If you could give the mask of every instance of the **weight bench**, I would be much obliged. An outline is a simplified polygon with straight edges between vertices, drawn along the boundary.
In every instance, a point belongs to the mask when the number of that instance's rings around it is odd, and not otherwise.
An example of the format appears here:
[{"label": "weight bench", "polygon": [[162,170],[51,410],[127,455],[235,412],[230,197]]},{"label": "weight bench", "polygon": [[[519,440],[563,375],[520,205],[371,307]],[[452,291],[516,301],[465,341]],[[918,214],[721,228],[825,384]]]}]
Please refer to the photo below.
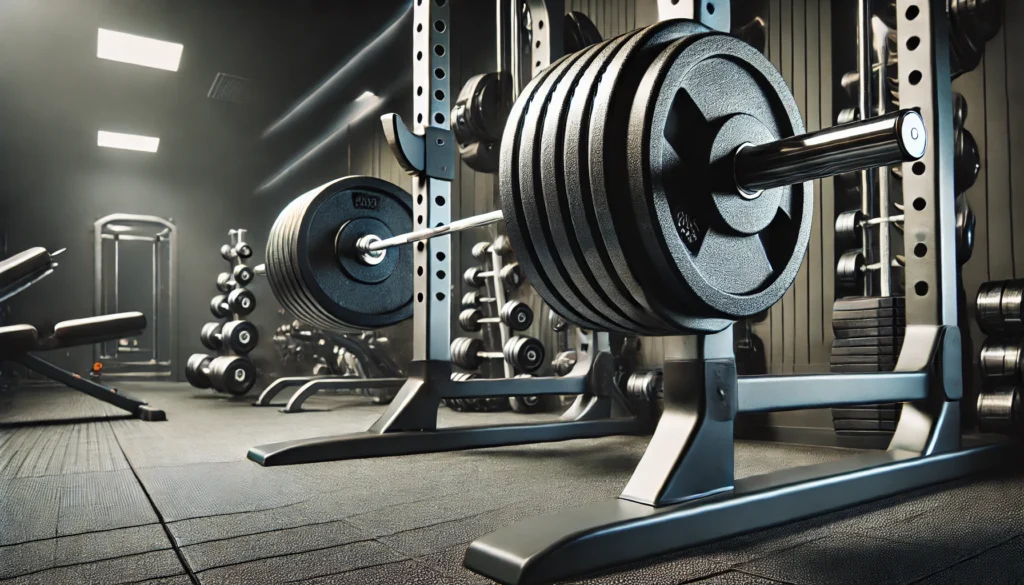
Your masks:
[{"label": "weight bench", "polygon": [[[54,350],[109,341],[139,335],[146,329],[146,318],[141,312],[127,312],[63,321],[55,326],[52,335],[41,338],[33,325],[23,324],[0,327],[0,360],[17,363],[46,377],[122,409],[139,419],[150,421],[166,420],[165,412],[147,406],[146,402],[126,396],[113,389],[58,367],[29,352]],[[52,260],[53,256],[43,248],[32,248],[0,262],[0,301],[6,300],[51,273],[56,265]]]}]

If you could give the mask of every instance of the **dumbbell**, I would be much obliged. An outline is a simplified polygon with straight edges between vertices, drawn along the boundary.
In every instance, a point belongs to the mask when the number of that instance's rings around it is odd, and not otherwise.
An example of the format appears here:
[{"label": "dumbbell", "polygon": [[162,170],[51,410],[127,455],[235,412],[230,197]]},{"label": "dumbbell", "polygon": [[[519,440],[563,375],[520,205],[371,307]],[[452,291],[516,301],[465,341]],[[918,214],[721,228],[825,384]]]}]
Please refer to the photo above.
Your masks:
[{"label": "dumbbell", "polygon": [[[506,287],[513,289],[517,288],[522,282],[522,273],[518,263],[512,263],[502,267],[499,273],[499,277]],[[476,287],[482,287],[486,282],[486,278],[490,278],[494,275],[494,271],[486,271],[479,267],[470,267],[464,274],[464,280],[469,286]]]},{"label": "dumbbell", "polygon": [[462,309],[477,309],[485,303],[493,303],[498,300],[494,297],[488,297],[482,296],[480,292],[476,291],[472,291],[465,294],[462,298],[461,305]]},{"label": "dumbbell", "polygon": [[484,260],[489,257],[491,242],[482,241],[474,244],[471,250],[471,253],[474,258],[478,260]]},{"label": "dumbbell", "polygon": [[236,288],[237,284],[235,280],[233,280],[231,274],[222,271],[218,276],[216,282],[216,286],[219,291],[224,293],[228,293],[235,288]]},{"label": "dumbbell", "polygon": [[242,320],[237,320],[223,324],[215,322],[206,323],[201,330],[200,338],[203,345],[212,350],[218,350],[226,343],[230,350],[239,354],[247,354],[255,348],[258,342],[258,329],[250,322]]},{"label": "dumbbell", "polygon": [[189,357],[186,366],[186,378],[192,386],[203,389],[212,387],[216,390],[238,396],[243,395],[251,389],[255,382],[256,374],[255,368],[251,361],[246,358],[237,356],[223,356],[212,358],[205,354],[196,353]]},{"label": "dumbbell", "polygon": [[576,351],[571,350],[569,351],[564,351],[557,354],[551,364],[554,372],[558,376],[564,376],[569,374],[575,366],[577,362],[577,356]]},{"label": "dumbbell", "polygon": [[248,285],[253,279],[255,274],[252,268],[244,264],[240,264],[233,267],[232,274],[234,280],[238,285],[243,287]]},{"label": "dumbbell", "polygon": [[957,194],[961,193],[973,186],[979,176],[981,165],[979,148],[971,132],[964,128],[960,128],[955,131],[954,142],[954,189]]},{"label": "dumbbell", "polygon": [[840,285],[846,288],[852,289],[856,288],[861,281],[865,268],[865,260],[863,255],[860,250],[852,250],[843,254],[838,261],[836,269],[836,275]]},{"label": "dumbbell", "polygon": [[249,314],[255,309],[255,298],[252,292],[247,289],[241,288],[237,288],[226,295],[217,295],[211,299],[210,308],[213,315],[218,318],[224,318],[228,317],[233,313],[244,316]]},{"label": "dumbbell", "polygon": [[835,221],[835,235],[837,244],[843,247],[859,245],[861,241],[862,224],[864,220],[864,213],[859,209],[855,209],[842,212],[837,217]]},{"label": "dumbbell", "polygon": [[1021,366],[1022,350],[1021,344],[1017,342],[998,341],[988,340],[981,348],[979,360],[983,377],[990,383],[997,383],[1020,384],[1022,376]]},{"label": "dumbbell", "polygon": [[663,387],[662,383],[663,375],[659,369],[645,372],[637,372],[630,375],[626,383],[626,393],[629,398],[639,404],[649,404],[653,413],[660,414],[663,403]]},{"label": "dumbbell", "polygon": [[1005,386],[979,392],[976,403],[976,417],[979,430],[986,432],[1020,435],[1024,434],[1024,417],[1021,410],[1021,394],[1018,386]]},{"label": "dumbbell", "polygon": [[502,352],[484,351],[484,343],[481,339],[461,337],[454,340],[451,345],[451,358],[453,363],[465,369],[474,370],[479,368],[485,359],[504,359],[518,369],[525,372],[533,372],[540,368],[544,359],[544,347],[540,341],[531,337],[513,336],[505,344]]},{"label": "dumbbell", "polygon": [[510,300],[499,310],[499,317],[484,317],[481,311],[477,309],[464,309],[459,316],[459,323],[464,330],[474,332],[480,330],[483,324],[504,323],[514,330],[521,331],[528,329],[533,321],[533,313],[529,306],[519,301]]},{"label": "dumbbell", "polygon": [[[446,406],[453,411],[464,412],[470,409],[470,405],[469,400],[461,398],[446,399],[448,398],[442,400]],[[453,372],[450,379],[454,382],[460,382],[480,378],[476,373],[458,372]]]}]

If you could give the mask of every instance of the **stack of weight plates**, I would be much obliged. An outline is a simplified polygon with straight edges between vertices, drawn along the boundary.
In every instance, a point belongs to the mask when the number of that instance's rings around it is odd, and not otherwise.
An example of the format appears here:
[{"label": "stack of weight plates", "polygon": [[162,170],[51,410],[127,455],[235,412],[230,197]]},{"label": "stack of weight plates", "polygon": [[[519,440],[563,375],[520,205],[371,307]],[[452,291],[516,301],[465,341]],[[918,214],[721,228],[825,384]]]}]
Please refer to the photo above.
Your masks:
[{"label": "stack of weight plates", "polygon": [[[894,369],[903,342],[906,322],[904,297],[849,297],[835,300],[832,317],[835,336],[831,351],[830,363],[831,371],[838,373],[860,373],[890,371]],[[901,404],[891,404],[852,406],[832,409],[835,432],[840,446],[863,448],[887,448],[899,418]]]}]

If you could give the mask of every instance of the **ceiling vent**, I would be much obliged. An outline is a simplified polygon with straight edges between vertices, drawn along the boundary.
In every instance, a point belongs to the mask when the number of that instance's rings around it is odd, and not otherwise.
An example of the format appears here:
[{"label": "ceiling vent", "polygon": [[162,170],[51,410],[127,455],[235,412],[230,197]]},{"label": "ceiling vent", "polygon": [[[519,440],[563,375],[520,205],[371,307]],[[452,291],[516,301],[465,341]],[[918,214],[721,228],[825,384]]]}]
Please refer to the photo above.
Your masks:
[{"label": "ceiling vent", "polygon": [[250,80],[241,77],[223,73],[218,73],[215,78],[211,87],[208,93],[209,98],[217,100],[240,104],[245,103],[250,99]]}]

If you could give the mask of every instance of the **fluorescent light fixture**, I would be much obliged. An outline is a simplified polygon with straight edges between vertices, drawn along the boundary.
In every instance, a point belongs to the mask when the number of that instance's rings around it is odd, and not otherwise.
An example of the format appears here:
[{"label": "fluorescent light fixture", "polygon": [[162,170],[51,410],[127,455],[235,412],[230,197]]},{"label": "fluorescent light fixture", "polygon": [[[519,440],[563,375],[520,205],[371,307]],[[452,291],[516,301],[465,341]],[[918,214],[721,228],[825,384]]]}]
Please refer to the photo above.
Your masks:
[{"label": "fluorescent light fixture", "polygon": [[156,137],[128,134],[105,131],[98,131],[98,146],[104,147],[138,151],[155,153],[158,149],[160,139]]},{"label": "fluorescent light fixture", "polygon": [[100,28],[98,32],[97,57],[132,64],[171,71],[177,71],[183,50],[183,45]]}]

